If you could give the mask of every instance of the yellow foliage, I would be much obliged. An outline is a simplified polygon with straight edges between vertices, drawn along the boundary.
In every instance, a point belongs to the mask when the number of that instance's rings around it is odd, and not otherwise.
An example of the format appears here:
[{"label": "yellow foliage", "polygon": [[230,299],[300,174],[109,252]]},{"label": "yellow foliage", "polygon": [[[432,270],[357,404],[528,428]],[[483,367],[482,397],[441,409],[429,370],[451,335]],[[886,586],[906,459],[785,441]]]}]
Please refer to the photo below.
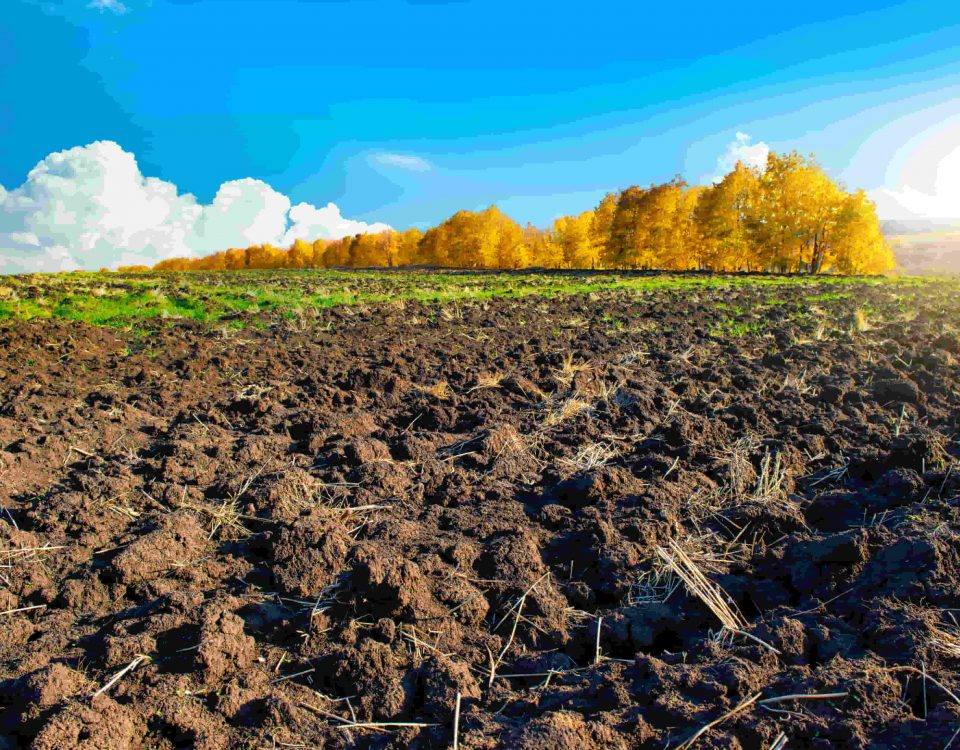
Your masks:
[{"label": "yellow foliage", "polygon": [[600,260],[600,247],[594,243],[591,232],[594,219],[594,211],[588,211],[576,216],[566,216],[555,220],[553,227],[553,234],[560,251],[563,267],[568,268],[596,268]]},{"label": "yellow foliage", "polygon": [[697,267],[716,271],[733,270],[754,270],[760,267],[757,248],[754,243],[755,237],[752,229],[755,213],[754,206],[758,193],[758,174],[738,161],[733,170],[715,185],[702,191],[694,212],[694,218],[700,241],[696,243]]},{"label": "yellow foliage", "polygon": [[267,245],[230,249],[199,259],[170,259],[157,264],[154,269],[167,271],[342,267],[386,267],[416,265],[471,268],[618,268],[684,270],[871,273],[883,273],[894,268],[893,255],[881,232],[874,205],[861,190],[850,194],[832,180],[812,158],[771,152],[763,171],[739,163],[720,181],[708,187],[688,187],[680,178],[643,188],[635,186],[605,196],[595,210],[556,219],[550,228],[521,227],[494,206],[480,212],[460,211],[423,234],[417,229],[358,235],[337,240],[296,241],[286,250]]}]

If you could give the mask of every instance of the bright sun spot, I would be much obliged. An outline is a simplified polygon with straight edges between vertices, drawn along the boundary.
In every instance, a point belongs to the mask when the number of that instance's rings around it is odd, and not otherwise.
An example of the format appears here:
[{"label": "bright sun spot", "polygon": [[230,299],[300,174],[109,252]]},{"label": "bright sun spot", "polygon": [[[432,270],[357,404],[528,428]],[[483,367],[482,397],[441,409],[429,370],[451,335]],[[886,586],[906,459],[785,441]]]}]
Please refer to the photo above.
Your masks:
[{"label": "bright sun spot", "polygon": [[884,217],[904,219],[956,220],[960,217],[960,137],[955,130],[949,129],[926,139],[908,149],[908,156],[894,186],[877,190],[875,197]]}]

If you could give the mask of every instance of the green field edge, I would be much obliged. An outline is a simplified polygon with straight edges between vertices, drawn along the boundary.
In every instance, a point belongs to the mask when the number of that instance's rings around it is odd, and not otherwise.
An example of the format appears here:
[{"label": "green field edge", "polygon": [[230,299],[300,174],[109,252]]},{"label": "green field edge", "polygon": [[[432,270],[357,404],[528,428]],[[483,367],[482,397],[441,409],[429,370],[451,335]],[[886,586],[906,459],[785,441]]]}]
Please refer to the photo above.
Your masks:
[{"label": "green field edge", "polygon": [[30,320],[58,320],[117,327],[163,324],[187,320],[202,323],[227,322],[238,327],[254,323],[265,314],[291,318],[311,310],[316,311],[345,305],[376,304],[402,301],[432,304],[537,296],[545,298],[618,292],[646,293],[673,290],[719,289],[749,286],[768,289],[801,285],[817,288],[807,299],[810,303],[843,298],[843,286],[884,284],[888,285],[953,284],[957,282],[925,277],[841,276],[803,276],[671,273],[627,274],[614,272],[588,273],[389,271],[272,270],[268,271],[184,272],[125,275],[112,273],[78,272],[38,276],[0,277],[0,324]]}]

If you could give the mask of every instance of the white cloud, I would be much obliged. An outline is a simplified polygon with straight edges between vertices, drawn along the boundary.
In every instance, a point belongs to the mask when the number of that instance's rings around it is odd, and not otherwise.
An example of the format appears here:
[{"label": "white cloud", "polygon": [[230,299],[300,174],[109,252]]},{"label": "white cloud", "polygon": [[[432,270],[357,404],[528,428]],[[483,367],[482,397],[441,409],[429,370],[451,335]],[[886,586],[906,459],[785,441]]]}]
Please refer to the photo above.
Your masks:
[{"label": "white cloud", "polygon": [[123,151],[116,143],[104,141],[51,154],[33,168],[22,186],[6,194],[0,204],[0,272],[39,270],[65,270],[132,262],[131,258],[164,258],[189,251],[186,241],[202,211],[191,195],[178,195],[175,185],[141,175],[133,155]]},{"label": "white cloud", "polygon": [[194,229],[196,238],[190,244],[192,249],[201,253],[210,253],[230,247],[243,247],[268,241],[276,245],[287,229],[287,214],[291,205],[288,197],[278,192],[263,181],[247,178],[223,183],[218,190],[211,205],[204,207],[201,216]]},{"label": "white cloud", "polygon": [[250,178],[223,182],[210,205],[201,205],[191,193],[180,194],[175,184],[142,175],[134,157],[112,141],[102,141],[48,155],[30,171],[24,184],[9,192],[0,187],[0,273],[86,269],[134,264],[153,264],[166,258],[201,255],[228,248],[267,243],[284,246],[296,239],[337,238],[367,231],[385,231],[389,226],[346,220],[334,203],[320,209],[305,202],[292,207],[289,198],[261,181]]},{"label": "white cloud", "polygon": [[927,159],[918,158],[924,154],[920,149],[913,164],[924,163],[923,172],[914,176],[919,180],[928,185],[928,189],[917,188],[910,184],[903,184],[893,188],[880,188],[870,192],[870,197],[876,202],[879,215],[884,219],[901,220],[924,219],[928,220],[953,221],[960,219],[960,146],[956,146],[946,153],[934,151]]},{"label": "white cloud", "polygon": [[428,161],[418,156],[389,153],[377,154],[374,158],[378,163],[388,166],[410,171],[425,172],[430,170],[432,166]]},{"label": "white cloud", "polygon": [[10,237],[13,242],[25,245],[31,245],[39,247],[41,243],[39,237],[31,232],[16,232],[11,233]]},{"label": "white cloud", "polygon": [[747,166],[759,169],[765,168],[770,148],[768,144],[762,141],[755,143],[751,143],[752,137],[744,132],[737,132],[734,141],[727,144],[725,152],[717,159],[716,174],[713,181],[719,181],[725,175],[733,170],[738,161]]},{"label": "white cloud", "polygon": [[342,216],[338,207],[331,202],[321,209],[303,202],[292,207],[289,212],[289,218],[292,225],[284,237],[284,244],[288,245],[299,239],[311,240],[316,239],[334,239],[364,233],[376,233],[389,230],[390,226],[380,223],[367,224],[363,222],[347,219]]},{"label": "white cloud", "polygon": [[102,12],[109,11],[119,15],[127,13],[129,9],[124,3],[119,0],[91,0],[87,6],[89,8],[99,10]]}]

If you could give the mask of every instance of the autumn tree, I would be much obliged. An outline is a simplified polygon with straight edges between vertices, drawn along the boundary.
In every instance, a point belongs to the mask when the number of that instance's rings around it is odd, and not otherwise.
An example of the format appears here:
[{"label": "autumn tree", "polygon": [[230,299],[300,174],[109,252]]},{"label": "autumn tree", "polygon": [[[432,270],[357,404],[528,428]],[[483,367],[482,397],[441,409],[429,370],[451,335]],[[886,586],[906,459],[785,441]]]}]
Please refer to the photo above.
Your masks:
[{"label": "autumn tree", "polygon": [[447,231],[444,235],[450,245],[447,255],[452,261],[451,265],[473,268],[495,267],[496,263],[496,233],[493,224],[485,221],[481,214],[468,211],[458,211],[448,222]]},{"label": "autumn tree", "polygon": [[173,272],[187,270],[189,263],[189,259],[179,258],[173,258],[158,262],[152,269],[156,271],[162,271]]},{"label": "autumn tree", "polygon": [[616,193],[607,193],[593,212],[590,229],[590,236],[593,252],[597,258],[600,265],[609,265],[612,226],[619,197]]},{"label": "autumn tree", "polygon": [[848,274],[876,274],[888,272],[895,267],[893,252],[882,233],[874,204],[861,189],[852,194],[845,196],[830,244],[825,253],[825,268]]},{"label": "autumn tree", "polygon": [[563,267],[568,268],[596,268],[600,259],[600,246],[596,244],[591,232],[595,216],[593,211],[587,211],[575,216],[564,216],[555,220],[553,226],[553,234],[555,242],[559,249]]},{"label": "autumn tree", "polygon": [[349,261],[350,244],[353,238],[342,238],[329,243],[324,250],[322,267],[343,267],[348,265]]},{"label": "autumn tree", "polygon": [[756,240],[761,267],[766,270],[820,272],[844,199],[844,193],[813,160],[793,152],[783,155],[771,152],[768,157],[766,168],[760,178],[756,216]]},{"label": "autumn tree", "polygon": [[420,243],[424,235],[419,229],[413,228],[400,233],[397,237],[397,246],[394,260],[396,266],[403,266],[416,265],[421,263],[419,251]]},{"label": "autumn tree", "polygon": [[173,259],[157,263],[156,270],[226,270],[325,267],[367,267],[417,265],[476,268],[581,268],[702,269],[719,271],[752,270],[809,272],[880,273],[893,268],[893,254],[881,235],[875,208],[862,191],[848,193],[811,158],[771,152],[764,169],[752,169],[740,163],[717,183],[706,187],[690,187],[678,177],[668,182],[607,194],[594,210],[556,219],[549,228],[521,227],[494,206],[480,212],[460,211],[424,233],[416,229],[357,235],[337,240],[296,241],[285,251],[268,244],[226,250],[198,259]]},{"label": "autumn tree", "polygon": [[683,243],[688,230],[692,225],[692,211],[684,197],[685,183],[678,178],[670,182],[645,188],[631,187],[620,194],[613,217],[605,255],[606,264],[616,267],[639,268],[668,268],[686,265]]},{"label": "autumn tree", "polygon": [[269,244],[250,246],[245,251],[245,268],[250,269],[273,269],[283,267],[285,255],[284,251]]},{"label": "autumn tree", "polygon": [[694,214],[704,188],[698,186],[688,187],[681,185],[679,194],[675,195],[672,218],[668,229],[669,235],[664,245],[663,267],[675,270],[695,270],[699,268],[699,262],[696,251],[700,243]]},{"label": "autumn tree", "polygon": [[494,206],[484,212],[484,223],[488,225],[487,231],[495,236],[495,265],[486,267],[516,269],[529,266],[531,261],[527,247],[524,242],[523,232],[520,226]]},{"label": "autumn tree", "polygon": [[428,231],[421,240],[420,255],[426,263],[439,266],[454,266],[470,268],[519,268],[527,264],[527,253],[521,228],[494,205],[482,212],[459,211],[440,225]]},{"label": "autumn tree", "polygon": [[529,222],[523,230],[523,242],[527,257],[527,265],[532,267],[553,268],[559,268],[562,264],[562,251],[556,241],[556,237],[550,229],[541,229]]},{"label": "autumn tree", "polygon": [[232,248],[225,251],[223,255],[224,266],[226,270],[237,270],[245,268],[246,255],[244,250],[237,248]]},{"label": "autumn tree", "polygon": [[284,262],[284,266],[290,268],[308,268],[312,266],[314,254],[312,245],[301,239],[297,239],[287,252]]},{"label": "autumn tree", "polygon": [[635,185],[621,192],[617,198],[615,210],[611,219],[609,231],[603,251],[604,265],[608,267],[638,267],[634,265],[639,258],[637,234],[643,215],[642,205],[647,191]]},{"label": "autumn tree", "polygon": [[438,226],[431,228],[424,234],[418,249],[418,257],[423,265],[442,267],[455,265],[451,260],[450,253],[452,249],[452,243],[449,238],[451,230],[448,220]]},{"label": "autumn tree", "polygon": [[382,260],[379,255],[379,247],[374,235],[358,234],[349,239],[348,244],[346,265],[350,267],[369,267],[383,265]]},{"label": "autumn tree", "polygon": [[754,231],[756,218],[755,207],[758,196],[759,177],[757,172],[738,161],[733,170],[715,185],[706,188],[702,191],[694,211],[695,229],[699,238],[693,249],[698,268],[720,271],[752,270],[758,267],[759,261],[755,244]]},{"label": "autumn tree", "polygon": [[322,239],[317,239],[312,244],[311,267],[314,268],[320,268],[324,267],[324,255],[329,241]]}]

